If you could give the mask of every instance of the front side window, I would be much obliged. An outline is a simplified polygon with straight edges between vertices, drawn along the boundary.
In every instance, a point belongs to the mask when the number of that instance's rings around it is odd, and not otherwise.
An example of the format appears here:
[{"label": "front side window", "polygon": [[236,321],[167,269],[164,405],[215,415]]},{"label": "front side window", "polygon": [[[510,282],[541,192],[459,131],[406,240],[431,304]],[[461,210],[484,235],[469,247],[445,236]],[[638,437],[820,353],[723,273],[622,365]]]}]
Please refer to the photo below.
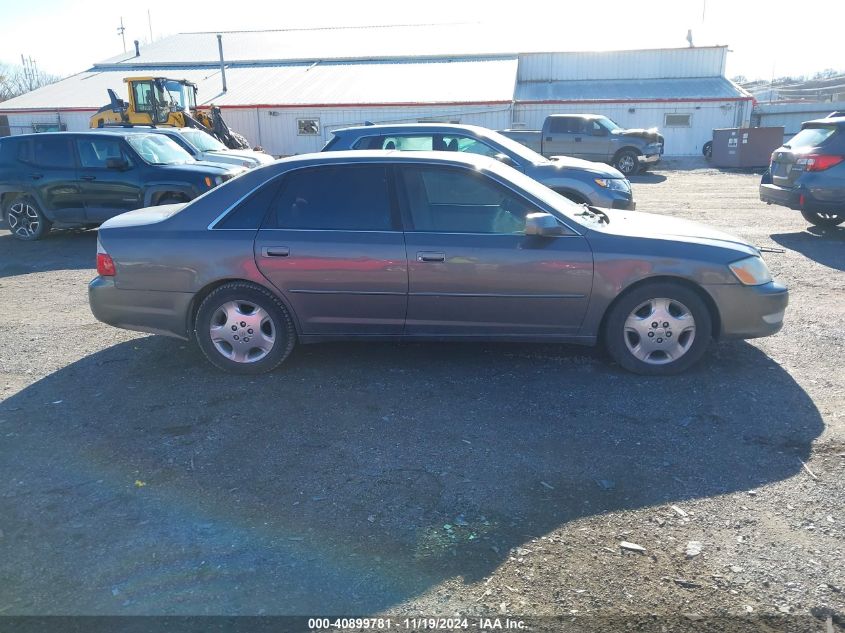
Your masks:
[{"label": "front side window", "polygon": [[103,138],[94,139],[84,138],[76,141],[77,149],[80,159],[80,163],[83,168],[106,168],[108,159],[113,158],[122,159],[126,159],[122,151],[120,140],[115,139]]},{"label": "front side window", "polygon": [[405,167],[400,172],[414,231],[432,232],[502,234],[519,234],[524,231],[526,214],[537,210],[531,203],[484,175],[468,169],[437,167]]},{"label": "front side window", "polygon": [[387,168],[379,165],[342,165],[307,168],[293,171],[285,176],[281,193],[268,220],[268,228],[289,229],[365,231],[394,231],[390,200]]}]

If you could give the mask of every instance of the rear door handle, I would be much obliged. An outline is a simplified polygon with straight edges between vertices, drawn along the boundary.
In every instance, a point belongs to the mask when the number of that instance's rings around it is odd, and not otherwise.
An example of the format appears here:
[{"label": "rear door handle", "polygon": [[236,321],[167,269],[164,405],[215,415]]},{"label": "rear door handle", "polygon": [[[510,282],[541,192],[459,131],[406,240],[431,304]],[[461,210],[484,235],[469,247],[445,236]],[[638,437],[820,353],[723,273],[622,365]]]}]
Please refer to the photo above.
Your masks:
[{"label": "rear door handle", "polygon": [[551,136],[547,136],[546,138],[545,136],[545,141],[552,141],[553,139],[553,137]]},{"label": "rear door handle", "polygon": [[80,178],[81,180],[90,181],[96,180],[96,176],[91,175],[87,175],[85,176],[81,176]]},{"label": "rear door handle", "polygon": [[290,255],[290,251],[289,247],[283,246],[266,246],[262,248],[262,257],[286,257]]},{"label": "rear door handle", "polygon": [[417,260],[420,262],[445,262],[445,253],[439,252],[422,251],[417,253]]}]

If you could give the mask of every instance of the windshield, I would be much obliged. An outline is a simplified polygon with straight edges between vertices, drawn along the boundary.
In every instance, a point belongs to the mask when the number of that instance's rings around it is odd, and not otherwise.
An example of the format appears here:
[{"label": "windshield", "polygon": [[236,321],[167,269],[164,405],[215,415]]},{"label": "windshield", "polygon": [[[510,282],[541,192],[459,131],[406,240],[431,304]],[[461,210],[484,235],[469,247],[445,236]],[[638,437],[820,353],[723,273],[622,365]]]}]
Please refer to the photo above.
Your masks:
[{"label": "windshield", "polygon": [[195,162],[193,158],[173,141],[163,135],[157,134],[126,134],[126,140],[130,145],[140,156],[143,160],[151,164],[166,165],[182,164]]},{"label": "windshield", "polygon": [[528,163],[539,164],[550,162],[544,156],[510,138],[493,131],[491,131],[480,138],[496,144],[508,152]]},{"label": "windshield", "polygon": [[837,127],[832,125],[826,126],[810,127],[803,129],[785,144],[788,148],[810,147],[816,147],[820,145],[836,132]]},{"label": "windshield", "polygon": [[221,151],[227,149],[225,145],[207,133],[201,130],[185,130],[180,133],[191,145],[201,151]]},{"label": "windshield", "polygon": [[599,123],[611,131],[619,130],[624,129],[617,124],[609,118],[605,116],[601,116],[596,119]]}]

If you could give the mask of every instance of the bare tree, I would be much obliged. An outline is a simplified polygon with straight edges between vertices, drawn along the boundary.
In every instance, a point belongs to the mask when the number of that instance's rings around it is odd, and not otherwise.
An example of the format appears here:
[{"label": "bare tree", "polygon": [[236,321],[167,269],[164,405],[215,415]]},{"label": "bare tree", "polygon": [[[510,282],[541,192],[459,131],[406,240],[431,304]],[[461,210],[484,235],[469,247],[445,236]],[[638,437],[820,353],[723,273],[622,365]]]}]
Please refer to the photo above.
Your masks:
[{"label": "bare tree", "polygon": [[25,93],[58,81],[60,77],[35,69],[28,71],[19,65],[0,64],[0,102],[10,99]]}]

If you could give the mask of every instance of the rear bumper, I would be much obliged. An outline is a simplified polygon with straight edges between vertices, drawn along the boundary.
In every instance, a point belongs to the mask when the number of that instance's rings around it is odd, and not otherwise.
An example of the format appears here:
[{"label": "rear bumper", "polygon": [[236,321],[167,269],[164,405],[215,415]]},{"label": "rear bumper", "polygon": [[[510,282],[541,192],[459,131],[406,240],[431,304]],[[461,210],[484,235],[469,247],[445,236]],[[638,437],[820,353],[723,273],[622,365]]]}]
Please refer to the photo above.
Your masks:
[{"label": "rear bumper", "polygon": [[811,190],[804,187],[788,188],[781,187],[774,184],[764,182],[760,184],[759,191],[760,199],[764,202],[797,210],[840,213],[845,209],[845,200],[821,200],[814,196]]},{"label": "rear bumper", "polygon": [[720,338],[737,338],[746,339],[762,337],[774,334],[782,328],[785,311],[789,300],[787,288],[776,281],[758,286],[748,286],[737,284],[708,285],[704,287],[713,298],[719,311],[721,325],[720,330]]},{"label": "rear bumper", "polygon": [[97,277],[89,283],[88,290],[90,308],[95,317],[100,321],[119,328],[165,335],[184,339],[188,338],[187,326],[188,314],[193,296],[191,293],[120,289],[116,287],[113,279],[108,277]]}]

